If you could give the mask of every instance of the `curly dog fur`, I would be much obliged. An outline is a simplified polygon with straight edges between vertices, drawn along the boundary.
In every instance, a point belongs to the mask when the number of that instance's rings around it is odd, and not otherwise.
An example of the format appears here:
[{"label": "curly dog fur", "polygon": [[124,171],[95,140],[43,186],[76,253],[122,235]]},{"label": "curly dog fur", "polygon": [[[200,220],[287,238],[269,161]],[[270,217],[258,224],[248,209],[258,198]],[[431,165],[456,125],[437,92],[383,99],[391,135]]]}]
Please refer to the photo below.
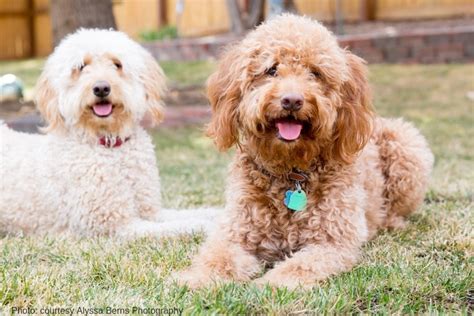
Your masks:
[{"label": "curly dog fur", "polygon": [[123,33],[105,30],[80,30],[63,40],[48,59],[36,89],[36,102],[39,110],[47,122],[47,135],[31,135],[15,132],[0,123],[0,234],[72,234],[81,236],[106,235],[134,236],[141,235],[159,235],[186,232],[210,226],[210,221],[192,218],[199,213],[165,211],[160,209],[160,184],[154,149],[151,139],[138,123],[146,116],[157,122],[161,121],[163,110],[161,98],[165,90],[165,78],[162,70],[149,53]]},{"label": "curly dog fur", "polygon": [[[324,26],[308,18],[284,14],[260,26],[239,43],[229,48],[224,55],[217,70],[208,80],[208,94],[214,115],[207,130],[219,149],[225,150],[237,144],[235,159],[231,165],[226,197],[226,214],[218,229],[202,246],[191,267],[178,275],[178,280],[192,287],[204,286],[214,281],[248,281],[254,279],[256,283],[293,288],[299,286],[313,286],[319,281],[352,268],[357,262],[362,245],[381,229],[402,227],[407,216],[422,204],[434,158],[425,139],[413,125],[400,119],[383,119],[374,114],[363,60],[338,46],[336,39]],[[294,170],[305,173],[309,179],[301,184],[308,197],[307,207],[301,212],[292,212],[282,203],[286,190],[295,188],[295,182],[287,176]],[[300,109],[286,109],[283,105],[285,95],[301,95]],[[295,140],[287,136],[279,126],[280,121],[288,127],[301,129]],[[257,279],[265,267],[272,268]]]}]

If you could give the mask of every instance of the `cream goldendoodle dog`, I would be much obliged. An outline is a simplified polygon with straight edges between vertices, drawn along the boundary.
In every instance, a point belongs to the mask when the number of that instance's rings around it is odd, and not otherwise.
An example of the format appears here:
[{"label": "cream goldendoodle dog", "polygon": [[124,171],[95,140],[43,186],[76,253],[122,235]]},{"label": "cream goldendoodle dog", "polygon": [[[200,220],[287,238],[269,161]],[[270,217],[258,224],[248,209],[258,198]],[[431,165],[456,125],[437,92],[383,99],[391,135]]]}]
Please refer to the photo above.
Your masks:
[{"label": "cream goldendoodle dog", "polygon": [[13,131],[0,124],[0,234],[34,234],[71,233],[77,235],[118,235],[129,236],[174,234],[208,227],[208,221],[188,212],[176,213],[160,210],[160,184],[154,149],[151,139],[138,123],[146,116],[153,118],[156,123],[161,120],[163,111],[161,97],[165,89],[165,78],[161,69],[149,53],[123,33],[106,30],[80,30],[62,41],[49,58],[37,85],[36,102],[41,113],[47,122],[47,135],[29,135]]},{"label": "cream goldendoodle dog", "polygon": [[392,120],[376,117],[372,111],[364,61],[339,47],[334,36],[320,24],[308,18],[284,15],[260,26],[239,43],[228,50],[221,61],[219,68],[208,80],[208,94],[214,115],[207,131],[222,151],[237,143],[236,155],[231,166],[226,198],[226,216],[219,229],[203,245],[189,270],[178,275],[178,280],[195,288],[220,280],[248,281],[258,276],[265,266],[272,268],[255,281],[259,284],[293,287],[314,285],[317,281],[350,269],[356,264],[362,245],[376,234],[378,229],[402,227],[406,216],[415,210],[422,203],[433,162],[433,156],[423,136],[410,124],[400,119]]}]

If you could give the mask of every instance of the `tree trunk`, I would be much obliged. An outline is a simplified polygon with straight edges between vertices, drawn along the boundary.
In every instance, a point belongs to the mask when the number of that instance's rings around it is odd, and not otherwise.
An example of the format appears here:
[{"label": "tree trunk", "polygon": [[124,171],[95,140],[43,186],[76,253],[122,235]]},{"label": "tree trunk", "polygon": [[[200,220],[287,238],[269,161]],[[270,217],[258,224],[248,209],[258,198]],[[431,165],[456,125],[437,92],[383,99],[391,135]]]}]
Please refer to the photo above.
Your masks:
[{"label": "tree trunk", "polygon": [[63,37],[81,27],[88,28],[111,28],[115,29],[116,25],[112,9],[112,0],[50,0],[50,9],[52,24],[54,46],[57,46]]},{"label": "tree trunk", "polygon": [[284,4],[285,11],[288,12],[293,13],[297,13],[298,11],[296,6],[294,2],[294,0],[286,0]]},{"label": "tree trunk", "polygon": [[250,0],[250,7],[246,9],[239,8],[238,0],[227,0],[227,5],[231,22],[231,30],[233,33],[240,34],[247,30],[252,28],[257,25],[263,20],[264,4],[264,0]]},{"label": "tree trunk", "polygon": [[264,12],[264,1],[262,0],[252,0],[250,3],[250,7],[244,21],[245,25],[248,29],[252,28],[262,22],[264,18],[263,14]]},{"label": "tree trunk", "polygon": [[243,33],[244,29],[244,25],[241,16],[241,12],[239,8],[238,4],[236,0],[227,0],[227,6],[231,22],[231,31],[234,33],[239,34]]}]

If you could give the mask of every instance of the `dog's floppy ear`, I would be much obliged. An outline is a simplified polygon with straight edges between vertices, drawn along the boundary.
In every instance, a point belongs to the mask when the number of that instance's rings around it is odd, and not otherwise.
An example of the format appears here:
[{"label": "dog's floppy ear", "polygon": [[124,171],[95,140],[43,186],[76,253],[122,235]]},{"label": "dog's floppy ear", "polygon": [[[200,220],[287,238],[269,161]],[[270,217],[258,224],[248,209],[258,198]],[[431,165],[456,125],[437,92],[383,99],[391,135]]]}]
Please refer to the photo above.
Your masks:
[{"label": "dog's floppy ear", "polygon": [[219,64],[217,71],[210,76],[207,83],[207,94],[212,110],[212,118],[208,125],[206,134],[213,139],[219,150],[224,150],[228,149],[238,141],[238,112],[237,108],[241,98],[241,92],[239,79],[243,74],[243,67],[240,63],[242,56],[239,56],[237,47],[231,47],[224,55]]},{"label": "dog's floppy ear", "polygon": [[343,83],[341,91],[342,95],[341,105],[338,109],[338,114],[335,126],[335,135],[332,153],[335,159],[345,162],[351,162],[356,155],[367,143],[371,135],[373,127],[373,114],[371,100],[371,93],[367,78],[367,70],[364,60],[348,52],[345,52],[349,69],[349,79]]},{"label": "dog's floppy ear", "polygon": [[59,111],[58,97],[57,93],[55,89],[52,85],[45,72],[43,72],[39,78],[35,88],[35,95],[34,99],[37,107],[43,117],[48,125],[43,128],[43,132],[47,132],[55,130],[62,130],[64,127],[64,121]]},{"label": "dog's floppy ear", "polygon": [[163,71],[154,58],[147,52],[145,58],[146,70],[141,75],[141,79],[144,85],[147,103],[147,111],[145,114],[146,118],[151,118],[153,122],[153,126],[159,123],[163,120],[164,114],[164,110],[162,98],[166,92],[166,78]]}]

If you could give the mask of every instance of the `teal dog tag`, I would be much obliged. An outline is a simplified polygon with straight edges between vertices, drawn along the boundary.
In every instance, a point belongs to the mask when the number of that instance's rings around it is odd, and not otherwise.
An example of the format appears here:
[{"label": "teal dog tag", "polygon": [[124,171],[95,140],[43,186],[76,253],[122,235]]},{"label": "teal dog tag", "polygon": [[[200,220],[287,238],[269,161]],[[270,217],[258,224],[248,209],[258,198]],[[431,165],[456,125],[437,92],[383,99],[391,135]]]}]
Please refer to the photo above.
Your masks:
[{"label": "teal dog tag", "polygon": [[297,182],[295,191],[290,190],[286,191],[284,201],[285,206],[294,211],[300,211],[304,209],[307,203],[307,199],[306,194],[301,188],[300,184]]},{"label": "teal dog tag", "polygon": [[300,211],[304,209],[307,203],[307,199],[306,195],[304,191],[300,189],[301,190],[294,191],[291,195],[289,202],[287,206],[290,209],[296,211]]}]

